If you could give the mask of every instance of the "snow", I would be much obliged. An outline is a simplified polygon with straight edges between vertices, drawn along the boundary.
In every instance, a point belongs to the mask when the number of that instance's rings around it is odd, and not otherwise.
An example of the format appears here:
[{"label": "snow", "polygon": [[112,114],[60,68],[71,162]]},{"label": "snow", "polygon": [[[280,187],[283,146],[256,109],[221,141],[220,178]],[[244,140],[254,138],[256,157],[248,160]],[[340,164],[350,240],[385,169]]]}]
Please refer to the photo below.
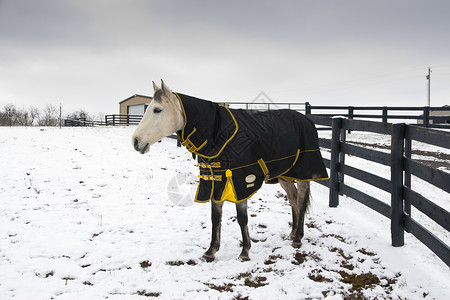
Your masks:
[{"label": "snow", "polygon": [[[289,232],[290,208],[279,185],[266,185],[249,201],[250,233],[253,240],[249,262],[242,262],[237,259],[240,252],[240,232],[235,216],[235,206],[228,202],[224,208],[221,248],[214,262],[208,263],[200,258],[210,243],[210,205],[196,204],[185,207],[174,205],[169,198],[169,184],[179,174],[190,174],[195,177],[198,171],[189,153],[183,148],[177,148],[175,140],[167,139],[152,146],[148,155],[139,155],[131,146],[132,127],[82,128],[30,128],[0,128],[0,299],[141,299],[146,296],[161,299],[341,299],[347,297],[419,299],[449,299],[448,284],[450,280],[449,268],[427,248],[412,236],[405,233],[405,246],[396,248],[390,245],[389,220],[349,198],[341,197],[339,208],[328,208],[328,189],[316,183],[312,184],[313,204],[309,215],[302,248],[294,249],[286,237]],[[436,191],[438,204],[449,210],[449,196]],[[448,232],[430,223],[438,236],[449,244],[450,239]],[[366,162],[349,157],[348,162],[368,169],[375,168]],[[384,201],[389,201],[386,195],[374,188],[366,187]],[[350,284],[354,278],[363,280],[360,287]],[[346,177],[346,183],[360,185],[357,181]],[[413,184],[420,188],[424,184],[414,180]]]}]

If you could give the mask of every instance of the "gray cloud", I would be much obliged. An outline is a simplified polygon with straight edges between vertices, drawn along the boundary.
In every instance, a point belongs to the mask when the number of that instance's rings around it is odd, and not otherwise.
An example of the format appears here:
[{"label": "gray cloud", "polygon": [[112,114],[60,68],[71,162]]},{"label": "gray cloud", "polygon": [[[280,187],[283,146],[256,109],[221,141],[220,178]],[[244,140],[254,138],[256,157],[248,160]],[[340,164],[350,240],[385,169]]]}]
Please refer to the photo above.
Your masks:
[{"label": "gray cloud", "polygon": [[135,93],[151,94],[151,80],[162,78],[175,90],[215,100],[252,100],[261,90],[277,101],[308,101],[319,104],[368,105],[425,105],[425,73],[428,66],[433,68],[433,105],[448,104],[450,72],[449,43],[448,36],[450,3],[446,1],[245,1],[67,1],[0,0],[0,56],[2,63],[0,70],[0,106],[13,102],[23,106],[62,102],[67,110],[82,108],[95,112],[117,113],[119,101]]}]

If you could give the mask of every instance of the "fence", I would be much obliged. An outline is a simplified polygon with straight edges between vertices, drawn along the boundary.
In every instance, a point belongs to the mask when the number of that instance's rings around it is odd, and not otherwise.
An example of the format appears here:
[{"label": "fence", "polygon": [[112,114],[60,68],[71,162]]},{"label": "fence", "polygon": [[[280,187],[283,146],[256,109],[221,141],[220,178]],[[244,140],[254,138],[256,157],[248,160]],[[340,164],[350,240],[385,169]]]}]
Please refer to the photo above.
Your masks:
[{"label": "fence", "polygon": [[108,115],[105,115],[105,121],[88,121],[84,118],[70,119],[64,119],[64,126],[105,126],[112,125],[110,126],[123,125],[138,125],[141,119],[142,119],[142,115],[129,115],[112,114]]},{"label": "fence", "polygon": [[272,102],[217,102],[220,104],[227,106],[231,108],[239,109],[243,109],[253,111],[263,111],[279,109],[290,109],[298,111],[306,114],[306,108],[309,103],[301,102],[292,103]]},{"label": "fence", "polygon": [[105,125],[138,125],[141,119],[142,119],[142,115],[125,115],[115,114],[111,114],[109,115],[105,115]]},{"label": "fence", "polygon": [[[239,108],[247,110],[262,111],[277,109],[292,109],[314,117],[323,117],[342,116],[351,119],[378,119],[385,124],[390,120],[413,120],[417,123],[426,127],[443,128],[450,128],[450,107],[400,107],[374,106],[366,107],[344,106],[313,106],[308,102],[287,103],[257,102],[218,102],[221,104],[234,108]],[[110,114],[105,116],[105,121],[88,121],[81,119],[72,119],[64,120],[64,125],[67,126],[125,125],[138,125],[143,116],[139,115],[130,115]],[[432,115],[438,112],[442,112],[442,116]],[[330,129],[326,127],[317,129],[321,130]]]},{"label": "fence", "polygon": [[94,126],[105,125],[103,122],[99,121],[87,121],[86,118],[79,118],[75,119],[64,119],[64,126],[75,127],[79,127],[77,126],[84,127],[90,127]]},{"label": "fence", "polygon": [[[411,158],[412,149],[411,145],[412,141],[417,141],[431,145],[450,149],[450,133],[421,127],[402,124],[392,124],[336,118],[332,119],[320,117],[312,117],[317,125],[332,126],[332,140],[320,139],[321,147],[331,149],[331,156],[329,160],[325,158],[325,163],[330,169],[330,179],[328,183],[321,183],[329,186],[329,207],[335,207],[339,206],[339,195],[347,195],[391,220],[391,237],[393,246],[402,246],[404,242],[404,231],[411,233],[439,257],[445,263],[450,267],[450,247],[412,217],[411,213],[411,206],[413,206],[447,231],[450,231],[450,213],[443,208],[423,196],[411,186],[411,176],[413,175],[442,190],[448,194],[450,190],[450,174],[443,171],[426,166]],[[356,131],[363,131],[391,136],[391,148],[390,153],[386,153],[361,147],[347,143],[345,135],[347,130]],[[360,169],[345,164],[345,155],[351,155],[390,167],[390,180]],[[391,199],[390,205],[379,200],[374,197],[344,183],[344,174],[390,193]]]},{"label": "fence", "polygon": [[[305,114],[310,115],[326,117],[341,116],[351,119],[379,119],[381,122],[386,123],[390,120],[415,120],[417,124],[427,127],[440,128],[450,128],[450,107],[446,106],[447,107],[399,107],[377,106],[313,106],[306,102],[305,105]],[[434,115],[439,113],[443,115]]]}]

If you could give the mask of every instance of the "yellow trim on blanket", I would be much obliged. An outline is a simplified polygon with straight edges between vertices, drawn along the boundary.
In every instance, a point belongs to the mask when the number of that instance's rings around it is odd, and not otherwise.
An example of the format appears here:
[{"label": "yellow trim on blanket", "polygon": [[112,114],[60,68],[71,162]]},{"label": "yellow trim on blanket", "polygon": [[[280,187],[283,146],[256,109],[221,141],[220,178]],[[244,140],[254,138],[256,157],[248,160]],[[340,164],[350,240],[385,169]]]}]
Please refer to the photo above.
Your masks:
[{"label": "yellow trim on blanket", "polygon": [[233,182],[232,177],[232,171],[228,169],[227,169],[225,173],[227,179],[226,184],[221,196],[221,201],[229,201],[237,203],[238,200],[237,199],[236,193]]},{"label": "yellow trim on blanket", "polygon": [[[200,188],[200,182],[197,186],[196,194],[194,200],[194,202],[204,203],[207,202],[213,198],[214,188],[214,180],[211,180],[211,192],[209,197],[207,201],[201,201],[197,200],[198,195]],[[210,175],[213,176],[214,176],[212,168],[209,165]]]},{"label": "yellow trim on blanket", "polygon": [[202,162],[204,163],[198,163],[197,166],[199,166],[201,168],[220,168],[220,162],[214,162],[206,163]]},{"label": "yellow trim on blanket", "polygon": [[[298,148],[295,159],[294,161],[288,169],[276,177],[277,178],[281,177],[282,176],[291,170],[295,165],[299,157],[300,153],[302,153],[302,151],[299,149]],[[265,182],[269,181],[270,180],[274,178],[268,178]],[[303,152],[307,152],[308,151],[303,151]]]},{"label": "yellow trim on blanket", "polygon": [[260,166],[262,170],[264,175],[266,175],[270,172],[269,171],[263,159],[261,158],[257,161]]},{"label": "yellow trim on blanket", "polygon": [[230,108],[225,107],[229,113],[233,120],[235,124],[236,128],[232,136],[225,142],[223,146],[219,151],[218,153],[212,156],[208,156],[197,153],[196,154],[207,159],[211,159],[215,158],[221,154],[221,153],[230,141],[234,138],[238,131],[239,127],[237,122],[234,116],[230,110],[228,109]]},{"label": "yellow trim on blanket", "polygon": [[329,180],[329,177],[323,178],[306,179],[300,179],[292,177],[286,176],[280,176],[276,178],[286,179],[289,179],[295,181],[318,181]]},{"label": "yellow trim on blanket", "polygon": [[[223,200],[219,200],[213,199],[211,200],[215,202],[216,203],[220,203],[225,201],[229,201],[235,203],[240,203],[245,201],[249,199],[257,192],[258,192],[259,189],[256,190],[250,195],[246,198],[239,200],[233,201],[235,200],[227,200],[229,199]],[[209,200],[207,201],[195,201],[199,203],[204,203],[209,201]]]},{"label": "yellow trim on blanket", "polygon": [[198,178],[208,181],[222,181],[222,175],[198,175]]},{"label": "yellow trim on blanket", "polygon": [[[207,139],[200,147],[197,148],[191,143],[194,148],[190,147],[187,150],[198,155],[201,157],[208,159],[212,159],[217,157],[218,156],[219,156],[226,146],[235,136],[238,131],[239,127],[237,122],[234,116],[228,107],[224,107],[229,113],[232,118],[234,123],[235,123],[236,128],[234,132],[230,138],[224,143],[223,147],[219,150],[217,154],[210,156],[203,155],[197,152],[199,150],[207,143]],[[180,139],[182,143],[189,138],[190,135],[184,139],[185,128],[187,124],[187,118],[184,106],[180,97],[177,93],[173,92],[177,97],[180,103],[183,112],[184,118],[184,122],[185,120],[182,130],[181,135],[177,134]],[[194,130],[195,132],[195,127]]]}]

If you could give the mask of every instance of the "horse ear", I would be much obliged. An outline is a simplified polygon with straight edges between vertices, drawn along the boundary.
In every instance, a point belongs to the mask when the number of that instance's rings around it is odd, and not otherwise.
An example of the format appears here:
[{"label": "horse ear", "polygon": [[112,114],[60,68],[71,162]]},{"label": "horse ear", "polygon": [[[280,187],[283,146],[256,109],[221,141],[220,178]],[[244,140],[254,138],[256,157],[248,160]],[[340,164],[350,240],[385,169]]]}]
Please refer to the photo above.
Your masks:
[{"label": "horse ear", "polygon": [[161,84],[163,92],[166,95],[170,95],[172,93],[169,87],[165,84],[163,80],[161,78]]},{"label": "horse ear", "polygon": [[161,88],[156,85],[154,81],[152,81],[153,85],[154,92],[155,92],[161,89]]}]

